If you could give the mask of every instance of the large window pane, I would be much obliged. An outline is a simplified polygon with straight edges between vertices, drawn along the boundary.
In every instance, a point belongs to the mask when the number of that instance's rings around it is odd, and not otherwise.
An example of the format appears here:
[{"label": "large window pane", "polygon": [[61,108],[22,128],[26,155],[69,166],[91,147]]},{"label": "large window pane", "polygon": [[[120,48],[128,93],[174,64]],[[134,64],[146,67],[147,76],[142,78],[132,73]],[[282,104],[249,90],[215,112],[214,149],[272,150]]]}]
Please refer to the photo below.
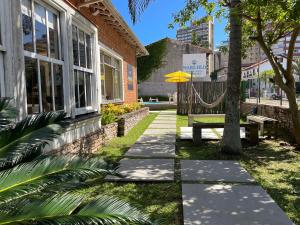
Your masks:
[{"label": "large window pane", "polygon": [[91,84],[92,79],[91,81],[92,77],[90,73],[89,75],[88,72],[85,77],[86,79],[86,100],[87,106],[91,106],[92,104],[92,90],[91,85],[92,83]]},{"label": "large window pane", "polygon": [[72,32],[73,48],[73,55],[74,65],[80,66],[79,65],[79,55],[78,42],[78,38],[77,27],[73,25],[72,28]]},{"label": "large window pane", "polygon": [[35,2],[34,8],[35,6],[35,26],[36,46],[36,52],[39,54],[46,56],[48,55],[47,36],[46,17],[46,9],[42,6],[36,3]]},{"label": "large window pane", "polygon": [[57,16],[53,13],[49,11],[48,12],[48,22],[49,32],[50,50],[50,57],[54,58],[59,59],[59,47],[58,30],[58,20]]},{"label": "large window pane", "polygon": [[76,70],[74,70],[75,87],[75,102],[76,108],[79,108],[80,107],[79,98],[79,93],[78,84],[79,86],[78,79],[78,71]]},{"label": "large window pane", "polygon": [[122,87],[121,78],[120,71],[116,70],[114,72],[114,99],[121,99],[121,92],[122,88],[120,87]]},{"label": "large window pane", "polygon": [[79,31],[79,42],[80,58],[80,66],[82,67],[86,67],[86,61],[85,46],[85,36],[83,31]]},{"label": "large window pane", "polygon": [[80,71],[78,71],[78,79],[79,93],[80,107],[84,107],[86,106],[86,102],[85,87],[85,81],[84,72]]},{"label": "large window pane", "polygon": [[90,35],[86,35],[86,46],[87,62],[87,68],[91,69],[92,68],[91,57],[92,50],[91,49],[91,39]]},{"label": "large window pane", "polygon": [[64,99],[63,82],[63,75],[62,66],[60,65],[54,64],[53,67],[54,85],[55,106],[55,110],[63,110],[64,108]]},{"label": "large window pane", "polygon": [[47,62],[41,61],[40,62],[40,70],[41,84],[42,100],[42,104],[43,112],[46,112],[53,111],[53,100],[52,87],[51,68],[51,64]]},{"label": "large window pane", "polygon": [[24,50],[30,51],[33,52],[34,50],[33,34],[32,19],[31,1],[29,0],[22,0],[22,18],[23,36],[23,40]]},{"label": "large window pane", "polygon": [[37,70],[37,61],[36,59],[32,59],[28,57],[25,57],[25,70],[26,82],[27,102],[27,108],[28,114],[38,113],[40,112],[39,97],[38,75]]}]

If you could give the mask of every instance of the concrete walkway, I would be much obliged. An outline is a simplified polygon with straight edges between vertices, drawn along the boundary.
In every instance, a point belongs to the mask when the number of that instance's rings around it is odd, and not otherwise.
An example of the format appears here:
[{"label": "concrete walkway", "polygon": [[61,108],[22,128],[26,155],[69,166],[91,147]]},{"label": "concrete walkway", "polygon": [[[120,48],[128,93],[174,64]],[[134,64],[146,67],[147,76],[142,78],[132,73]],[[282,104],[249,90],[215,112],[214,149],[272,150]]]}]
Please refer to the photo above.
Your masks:
[{"label": "concrete walkway", "polygon": [[[293,225],[286,215],[267,193],[255,181],[246,170],[242,167],[238,161],[204,160],[180,160],[180,169],[182,188],[183,222],[184,225]],[[123,176],[121,177],[106,176],[106,181],[143,182],[174,182],[175,165],[176,119],[176,111],[162,111],[139,139],[128,151],[120,162],[118,172]],[[220,138],[223,130],[217,130],[220,135],[216,134],[216,130],[208,130],[203,132],[208,139],[213,139]],[[190,128],[182,128],[186,135],[191,132]]]},{"label": "concrete walkway", "polygon": [[126,152],[125,157],[127,158],[120,160],[120,165],[117,171],[123,176],[122,178],[109,176],[105,180],[124,181],[162,182],[167,182],[174,181],[174,166],[175,164],[174,159],[176,155],[175,153],[176,131],[176,111],[161,111],[149,127],[134,145]]}]

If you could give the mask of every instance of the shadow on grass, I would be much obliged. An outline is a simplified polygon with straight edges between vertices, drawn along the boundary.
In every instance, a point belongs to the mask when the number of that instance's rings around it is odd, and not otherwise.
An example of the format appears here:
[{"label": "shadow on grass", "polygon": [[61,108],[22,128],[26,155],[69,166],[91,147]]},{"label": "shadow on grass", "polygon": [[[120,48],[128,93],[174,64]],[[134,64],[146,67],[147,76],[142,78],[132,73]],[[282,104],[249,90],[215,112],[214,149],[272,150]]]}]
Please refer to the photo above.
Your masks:
[{"label": "shadow on grass", "polygon": [[94,198],[98,195],[105,195],[114,196],[127,201],[133,205],[136,206],[149,215],[153,221],[158,220],[159,224],[166,225],[179,225],[183,223],[179,222],[182,220],[180,210],[180,205],[181,203],[180,198],[181,196],[180,185],[175,183],[169,184],[153,184],[149,183],[145,184],[139,183],[104,183],[85,190],[85,192],[90,198]]}]

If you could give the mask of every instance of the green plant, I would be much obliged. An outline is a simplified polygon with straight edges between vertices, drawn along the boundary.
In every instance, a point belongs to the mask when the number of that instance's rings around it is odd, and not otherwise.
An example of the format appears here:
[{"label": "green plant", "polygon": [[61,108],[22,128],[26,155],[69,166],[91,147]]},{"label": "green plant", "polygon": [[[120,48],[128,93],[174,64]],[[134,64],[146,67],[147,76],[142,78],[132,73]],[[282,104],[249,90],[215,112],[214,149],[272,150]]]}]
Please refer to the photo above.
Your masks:
[{"label": "green plant", "polygon": [[166,54],[167,46],[167,38],[166,38],[154,43],[147,46],[146,47],[149,53],[149,55],[138,58],[137,62],[138,80],[140,82],[148,80],[152,72],[160,68],[163,64],[163,59]]},{"label": "green plant", "polygon": [[[42,155],[42,148],[60,134],[64,129],[62,121],[64,117],[64,113],[55,113],[51,112],[30,116],[15,124],[5,124],[0,131],[0,151],[1,157],[0,180],[0,225],[5,224],[11,225],[16,224],[45,224],[49,225],[53,224],[57,225],[64,224],[75,225],[80,224],[152,224],[147,216],[142,213],[136,208],[131,206],[127,203],[108,196],[98,196],[91,200],[84,195],[77,192],[78,189],[87,186],[86,181],[93,179],[101,179],[107,175],[117,175],[112,167],[104,161],[98,158],[91,158],[68,156],[50,156]],[[9,111],[9,104],[5,104],[5,100],[0,99],[0,113],[1,119],[7,119],[2,112],[5,110]]]},{"label": "green plant", "polygon": [[111,113],[104,113],[102,116],[101,120],[101,124],[104,125],[110,124],[116,122],[116,120],[117,120],[115,115]]}]

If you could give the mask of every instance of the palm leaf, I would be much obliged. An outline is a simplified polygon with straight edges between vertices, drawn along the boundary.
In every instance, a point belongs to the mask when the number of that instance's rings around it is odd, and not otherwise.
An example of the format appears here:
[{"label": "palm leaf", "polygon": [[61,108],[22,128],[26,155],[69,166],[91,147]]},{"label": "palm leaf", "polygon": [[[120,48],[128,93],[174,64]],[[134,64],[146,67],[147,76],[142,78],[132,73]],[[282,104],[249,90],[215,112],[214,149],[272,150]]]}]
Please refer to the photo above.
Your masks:
[{"label": "palm leaf", "polygon": [[17,110],[13,107],[11,103],[11,99],[7,98],[0,98],[0,130],[4,129],[8,125],[12,123],[14,121],[17,114]]},{"label": "palm leaf", "polygon": [[59,225],[64,224],[66,225],[107,224],[115,225],[120,224],[151,224],[150,219],[139,210],[125,202],[108,196],[99,196],[96,200],[89,202],[84,206],[82,205],[85,199],[82,194],[66,193],[64,194],[58,194],[44,201],[40,200],[37,200],[30,203],[24,202],[22,209],[0,216],[0,225],[9,224],[20,224]]},{"label": "palm leaf", "polygon": [[44,147],[51,141],[59,135],[63,131],[63,127],[61,121],[65,117],[65,113],[61,112],[49,112],[30,116],[19,122],[12,128],[6,129],[0,133],[0,170],[5,169],[26,161],[31,160],[41,154]]},{"label": "palm leaf", "polygon": [[136,23],[139,17],[144,11],[153,0],[128,0],[128,4],[129,12],[131,16],[133,23]]},{"label": "palm leaf", "polygon": [[68,182],[70,182],[74,185],[79,181],[84,181],[88,179],[96,178],[107,175],[116,175],[115,171],[110,168],[104,161],[97,158],[91,159],[84,159],[77,157],[60,156],[56,157],[49,157],[41,160],[37,160],[32,162],[19,165],[11,169],[5,170],[0,172],[0,205],[6,204],[9,202],[25,196],[43,191],[52,185],[68,186]]}]

